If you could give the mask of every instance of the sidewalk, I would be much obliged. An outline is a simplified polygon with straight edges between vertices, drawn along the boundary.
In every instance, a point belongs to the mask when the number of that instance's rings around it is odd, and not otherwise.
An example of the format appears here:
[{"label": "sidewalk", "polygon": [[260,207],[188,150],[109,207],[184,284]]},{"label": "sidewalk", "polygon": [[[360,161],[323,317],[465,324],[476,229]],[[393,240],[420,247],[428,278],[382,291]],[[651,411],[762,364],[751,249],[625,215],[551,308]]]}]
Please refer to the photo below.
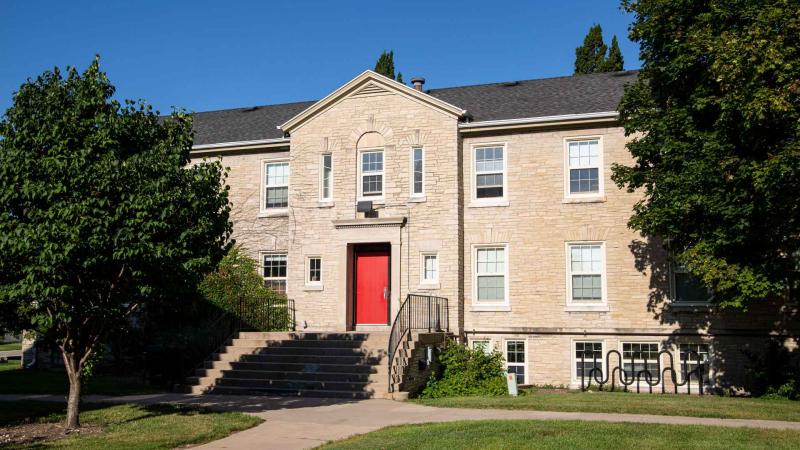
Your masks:
[{"label": "sidewalk", "polygon": [[[392,425],[465,420],[488,420],[492,419],[511,420],[529,419],[538,420],[571,420],[645,423],[800,430],[800,422],[705,418],[672,416],[571,412],[438,408],[409,403],[378,399],[354,401],[330,399],[293,398],[250,396],[228,396],[172,394],[151,394],[124,397],[86,396],[84,402],[142,403],[140,404],[171,403],[245,412],[266,419],[261,425],[199,447],[203,449],[301,449],[312,448],[326,442],[373,431]],[[23,400],[64,401],[64,396],[0,395],[0,400]]]}]

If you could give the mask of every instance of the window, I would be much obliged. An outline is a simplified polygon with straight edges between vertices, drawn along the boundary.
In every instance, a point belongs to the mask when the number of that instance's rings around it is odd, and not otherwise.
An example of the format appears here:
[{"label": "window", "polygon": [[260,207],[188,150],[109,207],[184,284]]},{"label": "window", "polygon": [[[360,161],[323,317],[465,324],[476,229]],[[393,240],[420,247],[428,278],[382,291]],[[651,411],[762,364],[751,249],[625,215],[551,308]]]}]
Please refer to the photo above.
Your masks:
[{"label": "window", "polygon": [[267,162],[265,165],[264,176],[265,174],[265,186],[264,209],[271,209],[284,208],[288,207],[289,164],[288,162]]},{"label": "window", "polygon": [[604,259],[603,254],[604,250],[602,243],[587,243],[585,244],[568,244],[568,281],[569,299],[573,304],[592,303],[604,303],[603,285]]},{"label": "window", "polygon": [[383,195],[383,191],[384,155],[382,151],[361,152],[361,193],[362,197],[378,197]]},{"label": "window", "polygon": [[683,303],[708,303],[711,297],[710,292],[702,283],[699,279],[694,276],[683,266],[675,264],[672,271],[672,285],[673,301]]},{"label": "window", "polygon": [[574,195],[599,194],[602,188],[601,157],[600,143],[598,139],[591,140],[567,141],[567,148],[568,177],[567,181],[568,195]]},{"label": "window", "polygon": [[519,385],[525,384],[525,341],[520,340],[506,341],[506,364],[508,373],[515,373],[518,386]]},{"label": "window", "polygon": [[306,284],[321,284],[322,265],[321,267],[322,261],[321,257],[316,256],[312,256],[307,258],[307,275]]},{"label": "window", "polygon": [[287,290],[286,286],[287,282],[287,253],[269,253],[263,255],[263,265],[265,284],[268,288],[281,295],[286,295]]},{"label": "window", "polygon": [[[576,379],[581,379],[582,375],[586,381],[595,377],[601,379],[606,375],[603,372],[604,357],[603,352],[603,346],[602,342],[596,341],[591,342],[575,342],[575,373]],[[597,371],[592,372],[593,368],[599,369]]]},{"label": "window", "polygon": [[[687,374],[696,369],[699,363],[704,364],[702,375],[703,381],[707,384],[710,378],[709,355],[709,345],[698,343],[683,343],[679,345],[679,362],[680,366],[681,380],[686,380]],[[697,382],[696,374],[692,373],[691,382]]]},{"label": "window", "polygon": [[321,177],[320,196],[321,200],[326,201],[332,200],[332,154],[323,154],[321,158]]},{"label": "window", "polygon": [[424,195],[424,153],[423,149],[419,147],[412,148],[412,178],[411,195],[420,197]]},{"label": "window", "polygon": [[486,339],[479,340],[474,340],[471,342],[473,350],[479,350],[483,351],[483,353],[488,355],[492,353],[492,349],[490,340]]},{"label": "window", "polygon": [[506,291],[506,275],[507,271],[506,256],[506,246],[493,246],[491,247],[477,247],[475,253],[475,259],[476,263],[475,270],[476,278],[475,282],[477,303],[482,303],[495,304],[507,302]]},{"label": "window", "polygon": [[[639,372],[646,370],[650,372],[652,379],[657,379],[660,375],[659,354],[659,344],[655,343],[622,343],[622,360],[623,370],[627,378],[636,377]],[[643,371],[640,378],[643,382],[646,376]]]},{"label": "window", "polygon": [[498,198],[503,198],[505,195],[505,179],[504,174],[505,170],[504,151],[504,146],[493,146],[489,147],[479,147],[475,149],[475,199]]},{"label": "window", "polygon": [[422,254],[422,283],[438,283],[438,254],[429,253],[427,254]]}]

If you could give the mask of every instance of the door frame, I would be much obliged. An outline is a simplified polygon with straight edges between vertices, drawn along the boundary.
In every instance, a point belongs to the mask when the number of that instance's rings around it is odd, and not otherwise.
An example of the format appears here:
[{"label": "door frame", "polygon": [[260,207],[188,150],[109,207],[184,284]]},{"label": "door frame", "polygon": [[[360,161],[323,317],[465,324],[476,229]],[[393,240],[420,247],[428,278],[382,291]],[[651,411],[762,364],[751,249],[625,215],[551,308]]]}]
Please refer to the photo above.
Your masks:
[{"label": "door frame", "polygon": [[378,243],[360,243],[353,246],[351,270],[352,287],[352,315],[351,320],[354,327],[361,326],[381,326],[385,324],[358,324],[357,319],[357,304],[358,300],[357,289],[357,260],[360,252],[380,251],[384,251],[388,254],[387,269],[387,275],[389,294],[387,301],[387,308],[386,326],[391,326],[392,294],[393,290],[392,281],[392,245],[388,242],[380,242]]}]

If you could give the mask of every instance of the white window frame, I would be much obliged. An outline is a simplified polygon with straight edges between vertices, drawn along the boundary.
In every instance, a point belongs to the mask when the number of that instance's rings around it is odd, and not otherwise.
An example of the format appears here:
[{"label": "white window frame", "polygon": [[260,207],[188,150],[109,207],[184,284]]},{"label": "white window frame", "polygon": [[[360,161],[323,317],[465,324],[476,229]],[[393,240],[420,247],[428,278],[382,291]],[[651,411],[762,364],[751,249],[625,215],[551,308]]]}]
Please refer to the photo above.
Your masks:
[{"label": "white window frame", "polygon": [[[604,145],[603,136],[591,135],[589,136],[577,136],[564,138],[563,146],[564,188],[564,198],[568,200],[587,201],[597,201],[605,198],[604,179]],[[570,143],[588,141],[594,141],[598,141],[598,192],[576,193],[571,193],[570,188],[570,173],[569,148]],[[593,166],[585,168],[595,168]]]},{"label": "white window frame", "polygon": [[486,355],[491,354],[494,350],[493,344],[491,339],[487,338],[475,338],[470,340],[470,348],[476,351],[478,346],[476,344],[482,343],[486,344],[483,350]]},{"label": "white window frame", "polygon": [[[529,374],[528,363],[529,359],[528,354],[528,343],[526,338],[507,338],[503,340],[503,357],[505,364],[507,373],[509,367],[512,366],[523,367],[524,369],[523,385],[529,385]],[[525,361],[522,363],[508,363],[508,342],[523,342],[523,353]]]},{"label": "white window frame", "polygon": [[[703,380],[704,386],[713,386],[714,373],[712,364],[713,350],[713,342],[704,342],[690,341],[688,342],[679,342],[675,344],[674,349],[675,360],[679,366],[676,368],[677,376],[681,383],[685,382],[682,374],[683,361],[681,357],[680,348],[680,344],[697,345],[707,345],[708,349],[708,355],[706,363],[708,370],[708,377]],[[699,386],[696,378],[692,377],[690,382],[692,386]],[[685,385],[682,389],[686,389]]]},{"label": "white window frame", "polygon": [[266,191],[267,187],[281,187],[284,185],[267,186],[266,182],[267,168],[268,165],[277,164],[287,164],[287,176],[288,178],[286,186],[288,192],[290,188],[291,180],[291,166],[289,158],[283,158],[279,159],[261,159],[261,166],[260,193],[259,216],[286,215],[290,204],[287,193],[287,206],[279,208],[266,208]]},{"label": "white window frame", "polygon": [[[319,201],[323,203],[329,203],[333,202],[333,160],[331,152],[327,152],[320,155],[319,190]],[[328,182],[329,183],[328,190],[328,196],[325,196],[325,157],[330,157],[331,173]]]},{"label": "white window frame", "polygon": [[[606,251],[606,246],[604,241],[566,241],[565,247],[566,299],[566,307],[567,311],[598,311],[603,312],[608,311],[608,301]],[[579,245],[599,245],[601,249],[601,268],[600,272],[601,278],[601,301],[573,301],[572,292],[571,248]]]},{"label": "white window frame", "polygon": [[[386,187],[386,170],[387,156],[384,148],[359,149],[357,162],[358,180],[358,201],[364,201],[383,202],[385,197]],[[381,193],[378,195],[374,195],[364,196],[363,187],[363,177],[368,175],[381,175]],[[382,171],[370,171],[365,174],[363,171],[363,155],[369,153],[382,153]]]},{"label": "white window frame", "polygon": [[[630,358],[625,358],[624,349],[624,344],[655,344],[657,347],[657,353],[668,348],[664,341],[649,339],[634,339],[632,340],[620,340],[618,343],[618,350],[620,354],[620,370],[624,373],[625,364],[630,362]],[[659,374],[652,372],[651,373],[654,379],[660,378],[660,382],[653,386],[660,386],[664,381],[659,372]],[[658,370],[663,372],[664,366],[663,362],[665,357],[659,357],[658,362]],[[648,386],[648,385],[643,376],[640,381],[640,386]],[[634,359],[634,369],[636,363],[644,363],[644,359]],[[634,382],[630,387],[635,387],[636,385],[635,377],[633,377]],[[648,364],[652,361],[648,359]]]},{"label": "white window frame", "polygon": [[[410,153],[410,186],[409,195],[411,199],[419,201],[423,200],[426,196],[426,152],[424,146],[412,146]],[[414,159],[416,150],[420,150],[422,154],[422,170],[421,174],[422,178],[422,191],[418,193],[415,192],[415,174]]]},{"label": "white window frame", "polygon": [[[571,339],[570,354],[571,374],[573,383],[580,383],[580,378],[577,373],[577,364],[579,363],[580,359],[576,357],[576,344],[581,343],[594,343],[599,342],[601,345],[601,357],[603,372],[604,378],[608,369],[605,362],[606,350],[606,344],[604,339]],[[588,382],[588,377],[586,379]]]},{"label": "white window frame", "polygon": [[[437,252],[420,252],[420,285],[431,285],[439,283],[439,256]],[[429,279],[426,278],[426,270],[425,261],[427,257],[434,257],[436,262],[435,274],[435,278]]]},{"label": "white window frame", "polygon": [[669,263],[669,287],[670,291],[669,295],[670,301],[673,306],[685,306],[690,307],[695,306],[699,306],[703,307],[708,306],[712,303],[713,295],[713,291],[707,289],[708,297],[706,301],[681,301],[677,300],[677,296],[676,273],[687,273],[691,275],[689,271],[681,267],[674,261]]},{"label": "white window frame", "polygon": [[[510,252],[508,243],[493,243],[491,244],[472,244],[472,251],[471,272],[472,276],[472,311],[510,311],[509,289],[510,283],[509,270]],[[478,271],[477,267],[478,257],[478,250],[489,248],[504,248],[504,273],[496,273],[482,274],[488,276],[504,275],[504,302],[480,302],[478,299]]]},{"label": "white window frame", "polygon": [[[470,157],[470,165],[471,169],[470,182],[471,200],[470,207],[478,207],[509,206],[509,190],[508,164],[509,154],[507,142],[483,142],[479,143],[471,144]],[[503,167],[502,171],[503,179],[503,197],[477,198],[477,178],[478,174],[476,164],[477,150],[483,148],[493,148],[496,147],[502,147],[503,151]]]},{"label": "white window frame", "polygon": [[[305,274],[305,282],[306,286],[321,286],[323,282],[322,267],[323,267],[322,263],[323,259],[320,255],[306,255]],[[311,263],[314,259],[319,260],[320,265],[319,270],[319,280],[315,281],[311,280]]]},{"label": "white window frame", "polygon": [[[288,251],[263,251],[259,253],[259,266],[260,264],[262,278],[266,281],[278,281],[283,280],[286,286],[285,290],[285,294],[288,298],[289,294],[289,285],[288,281],[289,275],[289,258]],[[264,264],[264,260],[267,255],[281,255],[285,256],[286,260],[286,277],[266,277],[266,268]]]}]

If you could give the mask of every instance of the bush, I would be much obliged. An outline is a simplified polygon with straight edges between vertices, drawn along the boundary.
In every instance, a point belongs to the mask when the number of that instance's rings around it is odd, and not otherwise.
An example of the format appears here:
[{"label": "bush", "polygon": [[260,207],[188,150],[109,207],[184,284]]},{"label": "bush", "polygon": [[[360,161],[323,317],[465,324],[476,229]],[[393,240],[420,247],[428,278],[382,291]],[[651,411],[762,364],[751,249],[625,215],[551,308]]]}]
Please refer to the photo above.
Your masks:
[{"label": "bush", "polygon": [[264,286],[264,281],[258,271],[256,261],[242,253],[240,247],[236,246],[231,248],[219,264],[217,270],[207,275],[200,285],[200,291],[209,301],[221,309],[230,313],[237,317],[249,328],[265,331],[276,331],[289,329],[290,319],[286,305],[287,299]]},{"label": "bush", "polygon": [[465,346],[449,341],[439,356],[441,367],[439,373],[432,375],[419,398],[436,398],[466,396],[499,396],[507,394],[507,385],[505,379],[505,369],[502,356],[498,351],[487,354],[481,349],[472,350]]},{"label": "bush", "polygon": [[792,400],[800,400],[800,368],[797,355],[793,355],[779,340],[769,340],[764,352],[759,354],[747,351],[743,352],[747,358],[745,389],[750,392],[753,396],[769,398],[784,398]]}]

